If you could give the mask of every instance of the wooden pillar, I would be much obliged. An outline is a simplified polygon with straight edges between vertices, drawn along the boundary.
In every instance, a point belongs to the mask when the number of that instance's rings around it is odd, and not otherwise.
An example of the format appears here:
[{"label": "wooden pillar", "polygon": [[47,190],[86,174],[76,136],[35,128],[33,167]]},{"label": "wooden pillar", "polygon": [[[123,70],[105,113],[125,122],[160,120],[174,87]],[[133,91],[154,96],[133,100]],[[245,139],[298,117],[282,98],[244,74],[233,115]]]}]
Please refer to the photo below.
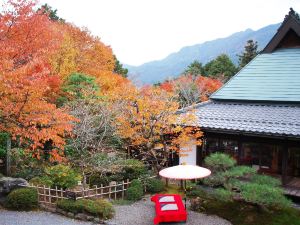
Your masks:
[{"label": "wooden pillar", "polygon": [[217,151],[220,152],[221,150],[221,139],[218,135],[218,146]]},{"label": "wooden pillar", "polygon": [[11,136],[9,135],[7,136],[6,151],[6,176],[9,176],[7,177],[11,176]]},{"label": "wooden pillar", "polygon": [[243,141],[242,143],[242,138],[240,135],[238,138],[238,160],[237,161],[239,162],[237,162],[240,166],[242,155],[242,147]]},{"label": "wooden pillar", "polygon": [[282,152],[282,174],[281,178],[282,182],[282,185],[285,185],[287,182],[287,174],[288,158],[288,144],[286,140],[283,145]]},{"label": "wooden pillar", "polygon": [[201,166],[202,164],[202,150],[201,146],[197,145],[196,148],[196,165]]}]

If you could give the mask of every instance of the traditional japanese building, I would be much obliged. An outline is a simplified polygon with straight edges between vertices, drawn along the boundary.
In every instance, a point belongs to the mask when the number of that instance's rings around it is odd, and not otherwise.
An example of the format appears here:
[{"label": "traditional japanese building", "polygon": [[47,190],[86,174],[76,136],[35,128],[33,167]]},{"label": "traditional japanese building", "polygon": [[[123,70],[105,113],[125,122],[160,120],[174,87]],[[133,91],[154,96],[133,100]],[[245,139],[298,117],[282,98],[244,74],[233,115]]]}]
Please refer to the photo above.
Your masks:
[{"label": "traditional japanese building", "polygon": [[188,163],[201,165],[205,156],[215,152],[226,152],[235,158],[239,164],[244,164],[256,168],[259,172],[279,177],[284,185],[291,188],[300,188],[300,20],[299,15],[291,9],[276,33],[260,54],[234,76],[220,89],[211,96],[209,101],[196,105],[197,124],[204,133],[203,146],[193,146],[189,156],[185,159],[181,158],[180,161],[188,161]]}]

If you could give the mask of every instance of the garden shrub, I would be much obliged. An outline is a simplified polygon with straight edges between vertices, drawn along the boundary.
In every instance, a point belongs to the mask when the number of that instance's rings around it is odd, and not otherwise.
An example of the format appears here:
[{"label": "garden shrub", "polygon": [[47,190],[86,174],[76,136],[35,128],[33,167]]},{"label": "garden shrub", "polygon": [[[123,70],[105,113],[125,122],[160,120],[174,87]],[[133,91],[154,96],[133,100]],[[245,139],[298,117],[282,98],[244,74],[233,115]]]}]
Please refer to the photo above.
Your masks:
[{"label": "garden shrub", "polygon": [[84,208],[83,204],[81,204],[80,200],[77,201],[68,199],[64,199],[59,201],[58,201],[56,205],[57,207],[66,211],[69,212],[75,213],[75,214],[83,212]]},{"label": "garden shrub", "polygon": [[291,202],[285,197],[282,189],[274,187],[264,184],[250,183],[246,182],[241,185],[241,193],[240,193],[243,199],[248,202],[254,203],[259,205],[263,205],[268,207],[281,208],[286,208],[290,206],[291,206]]},{"label": "garden shrub", "polygon": [[123,169],[122,170],[122,175],[124,180],[128,179],[131,180],[136,179],[147,173],[146,167],[145,167],[144,163],[138,160],[134,159],[127,159],[122,162]]},{"label": "garden shrub", "polygon": [[162,180],[154,178],[149,178],[151,179],[147,179],[145,182],[147,192],[153,193],[157,193],[162,192],[165,188],[164,182]]},{"label": "garden shrub", "polygon": [[141,186],[142,188],[142,182],[140,180],[136,179],[135,179],[131,181],[130,186],[130,187],[135,186]]},{"label": "garden shrub", "polygon": [[57,202],[57,207],[64,210],[65,211],[75,213],[75,214],[80,213],[86,213],[90,214],[94,216],[97,216],[103,219],[109,219],[113,217],[114,213],[114,209],[111,203],[103,199],[92,200],[88,199],[81,199],[76,201],[67,199],[63,199],[63,200]]},{"label": "garden shrub", "polygon": [[141,199],[143,195],[143,187],[141,181],[140,181],[136,179],[132,181],[128,189],[127,190],[127,199],[129,200],[136,201]]},{"label": "garden shrub", "polygon": [[57,186],[57,187],[66,189],[67,188],[71,188],[77,185],[79,180],[80,182],[82,178],[81,175],[74,170],[69,166],[61,164],[45,168],[45,172],[46,174],[53,183],[53,185]]},{"label": "garden shrub", "polygon": [[262,184],[266,184],[270,186],[277,187],[279,187],[281,185],[281,181],[280,180],[266,175],[261,175],[257,174],[251,177],[251,182],[253,183]]},{"label": "garden shrub", "polygon": [[108,185],[110,181],[110,177],[108,176],[104,176],[100,174],[94,174],[89,177],[89,185],[92,186],[96,185],[100,187],[102,183],[103,186],[107,186]]},{"label": "garden shrub", "polygon": [[95,201],[96,203],[99,207],[100,211],[97,212],[97,214],[101,216],[101,218],[105,219],[109,219],[113,217],[115,212],[113,207],[112,203],[111,203],[106,200],[102,199],[98,199]]},{"label": "garden shrub", "polygon": [[219,200],[225,202],[233,201],[234,193],[226,189],[220,188],[219,188],[215,190],[213,196],[214,198]]},{"label": "garden shrub", "polygon": [[209,176],[203,179],[202,182],[206,185],[212,187],[217,187],[222,186],[225,182],[226,180],[222,173],[216,173],[214,174]]},{"label": "garden shrub", "polygon": [[234,178],[246,176],[250,175],[254,175],[256,173],[256,169],[248,166],[235,166],[226,171],[222,173],[223,176],[228,177]]},{"label": "garden shrub", "polygon": [[233,158],[226,154],[222,153],[214,153],[205,158],[205,165],[214,171],[224,171],[229,169],[235,166],[236,162]]},{"label": "garden shrub", "polygon": [[32,209],[37,208],[38,204],[38,194],[36,189],[28,188],[22,188],[20,189],[16,189],[9,193],[8,197],[7,195],[6,206],[9,208],[19,210],[28,210]]},{"label": "garden shrub", "polygon": [[53,182],[50,178],[46,176],[41,176],[43,177],[35,177],[30,180],[29,179],[29,183],[37,186],[42,186],[44,185],[48,187],[53,186]]},{"label": "garden shrub", "polygon": [[29,180],[34,177],[39,176],[43,174],[43,170],[45,163],[43,160],[39,160],[35,157],[34,157],[32,152],[28,152],[24,149],[20,148],[12,148],[11,151],[11,161],[12,159],[11,176],[14,177],[20,177]]},{"label": "garden shrub", "polygon": [[198,188],[194,188],[196,189],[193,189],[187,192],[187,196],[190,198],[202,197],[203,196],[208,194],[203,190]]}]

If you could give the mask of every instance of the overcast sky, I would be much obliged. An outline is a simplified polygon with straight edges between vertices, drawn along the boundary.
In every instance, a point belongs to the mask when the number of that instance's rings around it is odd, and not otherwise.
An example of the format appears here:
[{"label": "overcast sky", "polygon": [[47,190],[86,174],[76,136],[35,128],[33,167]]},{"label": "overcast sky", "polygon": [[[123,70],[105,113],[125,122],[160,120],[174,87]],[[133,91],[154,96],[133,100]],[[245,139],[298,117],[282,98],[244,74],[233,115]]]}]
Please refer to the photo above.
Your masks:
[{"label": "overcast sky", "polygon": [[95,35],[99,36],[104,43],[111,46],[118,59],[123,63],[134,65],[138,65],[149,61],[161,59],[185,46],[191,45],[218,38],[227,36],[235,32],[244,30],[248,28],[256,30],[267,25],[281,22],[291,6],[300,13],[300,0],[71,0],[40,0],[40,3],[47,3],[58,10],[58,15],[68,21],[80,26],[85,26]]}]

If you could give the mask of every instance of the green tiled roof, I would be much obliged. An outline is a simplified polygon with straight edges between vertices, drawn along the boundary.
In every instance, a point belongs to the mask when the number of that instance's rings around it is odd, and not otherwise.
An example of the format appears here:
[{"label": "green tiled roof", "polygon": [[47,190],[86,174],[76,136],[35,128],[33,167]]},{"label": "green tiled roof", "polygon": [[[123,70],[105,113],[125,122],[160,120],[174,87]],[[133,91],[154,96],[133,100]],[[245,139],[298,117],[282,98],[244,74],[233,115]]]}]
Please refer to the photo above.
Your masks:
[{"label": "green tiled roof", "polygon": [[264,101],[287,102],[295,102],[300,103],[300,48],[290,48],[288,49],[282,49],[269,53],[260,54],[254,59],[231,79],[220,89],[211,96],[210,99],[221,100]]}]

